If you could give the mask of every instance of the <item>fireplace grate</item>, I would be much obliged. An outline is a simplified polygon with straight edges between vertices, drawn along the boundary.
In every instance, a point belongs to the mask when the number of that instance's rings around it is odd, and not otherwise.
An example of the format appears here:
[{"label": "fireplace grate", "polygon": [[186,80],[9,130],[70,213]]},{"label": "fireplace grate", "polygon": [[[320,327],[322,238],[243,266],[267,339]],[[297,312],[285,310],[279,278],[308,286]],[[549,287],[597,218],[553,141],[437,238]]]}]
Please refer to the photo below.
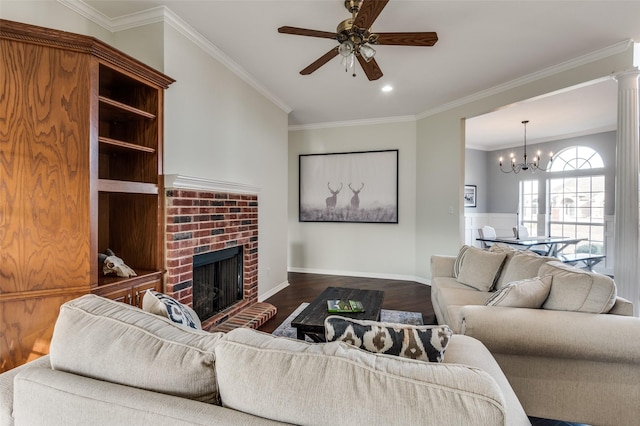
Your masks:
[{"label": "fireplace grate", "polygon": [[241,245],[217,251],[200,254],[193,257],[193,307],[202,322],[243,299],[243,251]]}]

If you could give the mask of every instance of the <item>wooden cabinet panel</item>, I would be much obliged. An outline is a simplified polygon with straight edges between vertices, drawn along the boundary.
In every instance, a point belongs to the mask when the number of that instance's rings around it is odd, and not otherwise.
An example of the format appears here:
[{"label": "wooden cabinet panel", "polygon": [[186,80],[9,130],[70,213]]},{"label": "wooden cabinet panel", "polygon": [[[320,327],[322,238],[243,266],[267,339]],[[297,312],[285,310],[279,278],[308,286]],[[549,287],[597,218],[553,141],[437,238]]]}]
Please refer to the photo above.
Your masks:
[{"label": "wooden cabinet panel", "polygon": [[125,281],[117,282],[117,281],[110,285],[104,285],[100,286],[93,291],[94,294],[142,308],[142,300],[144,296],[144,292],[148,289],[153,289],[157,291],[162,291],[162,287],[161,274],[157,273],[139,278],[130,279]]},{"label": "wooden cabinet panel", "polygon": [[87,277],[90,272],[89,149],[89,122],[88,107],[90,98],[89,75],[89,59],[86,55],[43,46],[36,46],[0,39],[0,87],[8,88],[0,98],[0,114],[5,116],[7,120],[0,120],[0,252],[1,263],[0,293],[22,292],[37,289],[52,289],[83,285],[88,286]]},{"label": "wooden cabinet panel", "polygon": [[70,292],[63,294],[21,299],[8,299],[0,300],[0,371],[6,371],[48,353],[54,326],[61,304],[87,293],[86,291]]}]

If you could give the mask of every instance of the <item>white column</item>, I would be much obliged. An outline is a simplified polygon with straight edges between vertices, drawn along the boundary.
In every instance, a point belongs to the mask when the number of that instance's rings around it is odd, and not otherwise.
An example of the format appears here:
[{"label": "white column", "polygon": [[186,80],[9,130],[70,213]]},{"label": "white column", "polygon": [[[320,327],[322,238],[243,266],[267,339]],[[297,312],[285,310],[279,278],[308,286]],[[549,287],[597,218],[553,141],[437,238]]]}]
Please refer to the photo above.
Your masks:
[{"label": "white column", "polygon": [[639,129],[640,123],[639,113],[638,80],[640,73],[637,69],[617,75],[618,85],[618,111],[616,147],[615,208],[615,260],[614,275],[619,295],[633,302],[634,308],[634,315],[638,317],[640,301],[640,215],[639,207],[640,151]]}]

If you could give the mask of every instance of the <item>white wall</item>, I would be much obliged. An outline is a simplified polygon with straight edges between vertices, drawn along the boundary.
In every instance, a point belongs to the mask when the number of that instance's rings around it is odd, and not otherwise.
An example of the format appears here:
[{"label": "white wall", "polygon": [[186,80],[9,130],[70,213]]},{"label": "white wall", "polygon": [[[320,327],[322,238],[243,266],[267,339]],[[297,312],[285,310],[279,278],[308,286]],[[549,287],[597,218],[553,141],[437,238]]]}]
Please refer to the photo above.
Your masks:
[{"label": "white wall", "polygon": [[113,43],[113,34],[107,30],[74,12],[57,1],[47,0],[40,1],[34,0],[0,0],[0,18],[65,31],[88,35],[95,37],[107,43]]},{"label": "white wall", "polygon": [[[415,149],[416,133],[415,122],[394,123],[289,131],[289,269],[293,271],[409,279],[415,279],[414,249],[415,239]],[[298,163],[300,154],[370,151],[386,149],[399,149],[399,215],[397,224],[335,223],[298,222]]]},{"label": "white wall", "polygon": [[164,33],[164,72],[176,80],[166,92],[165,129],[165,174],[175,174],[254,186],[259,188],[259,295],[263,296],[287,282],[287,140],[287,114],[234,74],[227,68],[167,24]]}]

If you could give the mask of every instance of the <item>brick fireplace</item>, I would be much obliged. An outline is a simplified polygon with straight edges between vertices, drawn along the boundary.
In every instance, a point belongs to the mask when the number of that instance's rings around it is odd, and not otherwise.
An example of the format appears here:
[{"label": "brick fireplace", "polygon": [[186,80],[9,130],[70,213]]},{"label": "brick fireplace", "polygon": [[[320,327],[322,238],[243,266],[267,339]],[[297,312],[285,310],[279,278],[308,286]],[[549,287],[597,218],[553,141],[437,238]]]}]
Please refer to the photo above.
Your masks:
[{"label": "brick fireplace", "polygon": [[194,256],[238,246],[242,246],[242,299],[203,322],[203,329],[209,330],[258,302],[258,192],[252,193],[245,188],[198,189],[193,180],[188,181],[193,188],[181,188],[175,183],[185,179],[178,177],[167,182],[165,191],[166,217],[166,263],[165,292],[186,305],[193,306],[193,262]]}]

